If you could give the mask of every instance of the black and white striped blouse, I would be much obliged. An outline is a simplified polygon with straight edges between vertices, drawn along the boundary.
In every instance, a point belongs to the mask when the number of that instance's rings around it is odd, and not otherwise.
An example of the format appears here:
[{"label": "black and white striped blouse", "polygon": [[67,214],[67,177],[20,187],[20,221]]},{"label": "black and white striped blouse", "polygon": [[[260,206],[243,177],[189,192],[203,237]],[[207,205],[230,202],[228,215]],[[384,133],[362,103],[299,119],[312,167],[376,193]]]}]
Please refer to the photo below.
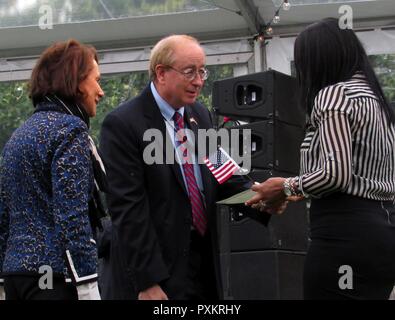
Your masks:
[{"label": "black and white striped blouse", "polygon": [[375,200],[393,200],[395,193],[395,130],[393,125],[388,122],[386,115],[377,98],[372,91],[363,74],[357,73],[349,81],[336,84],[322,89],[316,96],[312,113],[309,120],[305,138],[301,146],[301,163],[300,176],[296,179],[298,189],[303,192],[306,196],[319,197],[338,191],[352,195]]}]

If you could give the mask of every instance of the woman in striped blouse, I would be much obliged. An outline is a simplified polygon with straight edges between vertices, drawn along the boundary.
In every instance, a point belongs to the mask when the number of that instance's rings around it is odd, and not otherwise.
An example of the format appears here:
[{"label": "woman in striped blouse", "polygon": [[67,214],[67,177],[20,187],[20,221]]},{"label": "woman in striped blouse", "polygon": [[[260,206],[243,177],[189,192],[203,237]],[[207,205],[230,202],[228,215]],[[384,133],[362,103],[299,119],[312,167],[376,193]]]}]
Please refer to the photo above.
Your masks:
[{"label": "woman in striped blouse", "polygon": [[297,77],[300,86],[302,103],[306,105],[310,116],[307,123],[305,139],[301,146],[301,167],[299,176],[288,178],[272,178],[252,188],[258,193],[245,204],[273,213],[281,213],[289,200],[311,198],[310,217],[311,242],[306,257],[304,275],[304,299],[388,299],[395,282],[395,218],[393,206],[395,191],[395,115],[386,100],[363,47],[351,29],[340,29],[337,19],[328,18],[309,26],[296,38],[294,54]]}]

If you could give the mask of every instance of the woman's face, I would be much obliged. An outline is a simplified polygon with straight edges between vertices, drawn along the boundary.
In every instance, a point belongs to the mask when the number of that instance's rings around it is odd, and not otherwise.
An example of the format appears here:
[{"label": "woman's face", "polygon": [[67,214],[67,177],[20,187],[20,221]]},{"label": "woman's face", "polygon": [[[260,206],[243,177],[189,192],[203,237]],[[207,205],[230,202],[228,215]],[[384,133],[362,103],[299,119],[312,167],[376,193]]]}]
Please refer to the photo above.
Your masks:
[{"label": "woman's face", "polygon": [[82,94],[82,104],[89,117],[94,117],[96,114],[96,109],[98,101],[105,95],[101,88],[99,83],[100,77],[100,73],[99,68],[97,62],[93,59],[93,67],[90,71],[88,75],[79,85],[79,89]]}]

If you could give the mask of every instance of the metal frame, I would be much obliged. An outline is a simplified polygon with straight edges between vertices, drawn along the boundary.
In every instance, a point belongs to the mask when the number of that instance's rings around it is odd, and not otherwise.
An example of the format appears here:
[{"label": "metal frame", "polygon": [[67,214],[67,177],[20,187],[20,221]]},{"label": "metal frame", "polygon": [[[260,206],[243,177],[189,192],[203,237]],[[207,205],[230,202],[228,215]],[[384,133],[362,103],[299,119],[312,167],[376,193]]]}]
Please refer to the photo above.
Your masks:
[{"label": "metal frame", "polygon": [[[114,50],[105,50],[99,51],[100,70],[103,75],[108,74],[125,73],[137,71],[147,71],[149,63],[150,47],[145,48]],[[202,43],[207,54],[206,65],[213,65],[234,64],[236,65],[243,64],[247,65],[254,55],[253,49],[247,40],[243,39],[229,41]],[[32,70],[38,57],[27,57],[25,58],[7,58],[0,59],[0,81],[19,81],[29,79]],[[237,72],[241,72],[239,68]]]}]

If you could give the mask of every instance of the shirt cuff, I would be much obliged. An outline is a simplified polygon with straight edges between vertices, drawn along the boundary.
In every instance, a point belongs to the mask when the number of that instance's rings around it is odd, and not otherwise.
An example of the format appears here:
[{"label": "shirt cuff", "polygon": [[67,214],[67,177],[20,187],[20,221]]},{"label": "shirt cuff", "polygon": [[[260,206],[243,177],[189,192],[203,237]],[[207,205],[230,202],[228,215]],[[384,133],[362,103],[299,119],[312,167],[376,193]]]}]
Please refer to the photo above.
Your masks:
[{"label": "shirt cuff", "polygon": [[0,286],[0,301],[3,300],[5,300],[5,295],[4,286]]},{"label": "shirt cuff", "polygon": [[93,282],[86,283],[76,286],[76,287],[78,295],[78,300],[101,300],[97,280]]},{"label": "shirt cuff", "polygon": [[72,280],[73,284],[77,286],[81,285],[85,283],[90,283],[98,280],[98,274],[96,273],[80,277],[77,272],[76,267],[72,258],[72,256],[69,250],[66,250],[66,264]]},{"label": "shirt cuff", "polygon": [[295,184],[300,196],[304,196],[306,198],[310,198],[311,196],[304,191],[303,186],[303,176],[301,175],[302,176],[297,176],[293,178]]}]

